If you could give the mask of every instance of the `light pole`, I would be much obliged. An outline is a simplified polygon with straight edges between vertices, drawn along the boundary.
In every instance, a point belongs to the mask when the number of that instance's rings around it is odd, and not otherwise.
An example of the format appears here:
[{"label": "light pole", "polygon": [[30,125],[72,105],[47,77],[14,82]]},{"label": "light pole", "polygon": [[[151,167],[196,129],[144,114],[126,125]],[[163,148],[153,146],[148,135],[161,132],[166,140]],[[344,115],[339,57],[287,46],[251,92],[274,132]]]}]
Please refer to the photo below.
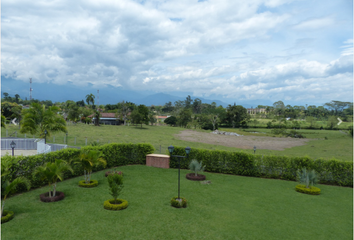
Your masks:
[{"label": "light pole", "polygon": [[13,140],[10,144],[10,146],[12,149],[12,156],[14,156],[14,149],[16,146],[16,144]]},{"label": "light pole", "polygon": [[169,152],[170,154],[170,158],[173,157],[177,157],[178,159],[178,200],[180,200],[180,159],[182,158],[186,158],[187,156],[187,159],[191,150],[191,148],[186,146],[185,151],[187,155],[188,156],[172,155],[172,154],[174,150],[174,147],[172,145],[168,147]]},{"label": "light pole", "polygon": [[256,146],[254,146],[254,155],[256,151]]},{"label": "light pole", "polygon": [[46,143],[46,136],[48,132],[47,131],[47,130],[44,131],[45,137],[45,145]]}]

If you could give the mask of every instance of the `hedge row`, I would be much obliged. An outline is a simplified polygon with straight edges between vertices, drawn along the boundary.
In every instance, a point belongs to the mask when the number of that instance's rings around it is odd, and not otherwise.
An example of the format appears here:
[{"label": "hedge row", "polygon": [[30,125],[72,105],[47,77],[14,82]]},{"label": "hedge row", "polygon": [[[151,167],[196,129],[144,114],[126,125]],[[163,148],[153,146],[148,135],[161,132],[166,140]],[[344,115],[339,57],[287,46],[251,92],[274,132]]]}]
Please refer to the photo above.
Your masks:
[{"label": "hedge row", "polygon": [[[216,150],[193,149],[189,155],[189,159],[185,158],[181,158],[181,168],[187,169],[190,161],[193,159],[197,159],[199,161],[203,161],[203,165],[206,165],[205,171],[229,174],[248,176],[272,178],[291,180],[296,181],[296,172],[304,167],[315,170],[319,176],[319,183],[334,185],[353,187],[353,162],[346,162],[334,159],[330,160],[318,159],[314,160],[308,157],[265,156],[239,152],[231,152]],[[175,147],[174,150],[173,155],[178,155],[187,156],[183,147]],[[178,168],[178,160],[174,156],[170,161],[170,168]]]},{"label": "hedge row", "polygon": [[[10,161],[13,163],[11,170],[10,181],[19,176],[24,176],[30,180],[32,188],[35,188],[47,185],[47,183],[39,179],[39,177],[32,174],[37,166],[42,165],[47,162],[53,162],[57,159],[61,159],[69,162],[78,157],[80,150],[71,148],[69,149],[64,149],[59,151],[43,154],[28,156],[18,156],[14,157],[7,155],[2,157],[2,161]],[[102,151],[107,162],[107,168],[132,164],[146,164],[146,155],[154,152],[154,147],[150,144],[120,144],[113,143],[100,146],[89,146],[82,149],[98,150]],[[74,171],[73,173],[67,171],[64,175],[64,179],[83,175],[84,171],[79,165],[73,165],[72,167]],[[17,192],[21,192],[25,191],[25,186],[20,185],[17,190]],[[103,166],[99,166],[93,169],[93,172],[99,171],[104,169]]]}]

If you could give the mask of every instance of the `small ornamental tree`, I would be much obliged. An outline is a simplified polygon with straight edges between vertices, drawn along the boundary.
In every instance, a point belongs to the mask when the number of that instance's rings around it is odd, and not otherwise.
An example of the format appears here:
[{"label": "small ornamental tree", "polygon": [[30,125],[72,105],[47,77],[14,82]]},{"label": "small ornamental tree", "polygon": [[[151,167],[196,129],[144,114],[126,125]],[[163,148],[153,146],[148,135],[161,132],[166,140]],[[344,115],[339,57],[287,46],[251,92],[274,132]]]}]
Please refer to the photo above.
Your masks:
[{"label": "small ornamental tree", "polygon": [[16,191],[16,187],[20,184],[22,184],[26,185],[27,189],[28,190],[29,190],[31,186],[30,182],[27,178],[21,177],[19,177],[15,178],[11,183],[9,179],[10,177],[11,171],[10,169],[12,165],[10,162],[2,160],[1,163],[1,195],[4,196],[2,201],[1,214],[1,218],[4,211],[5,200],[9,194],[14,192]]},{"label": "small ornamental tree", "polygon": [[190,162],[189,167],[190,170],[195,172],[195,176],[199,175],[198,174],[198,172],[203,172],[205,168],[205,164],[203,167],[202,164],[202,160],[200,163],[195,159],[194,159]]},{"label": "small ornamental tree", "polygon": [[300,183],[304,183],[306,187],[306,188],[310,188],[310,186],[312,186],[317,183],[317,175],[315,171],[314,170],[310,171],[305,168],[304,168],[300,171],[299,169],[297,172],[297,179]]},{"label": "small ornamental tree", "polygon": [[107,176],[108,181],[110,190],[110,194],[114,199],[114,204],[117,204],[117,199],[122,190],[124,186],[123,185],[123,178],[121,175],[115,174],[111,174]]},{"label": "small ornamental tree", "polygon": [[93,167],[101,164],[105,167],[107,163],[106,162],[103,158],[104,156],[100,151],[83,149],[80,153],[78,159],[74,160],[74,164],[76,164],[81,165],[84,170],[84,176],[86,185],[87,184],[89,184],[91,180],[91,176],[93,168]]},{"label": "small ornamental tree", "polygon": [[[64,172],[68,170],[72,172],[73,174],[73,170],[69,164],[63,160],[57,159],[56,159],[54,163],[48,162],[46,163],[42,166],[38,166],[35,170],[33,174],[35,175],[39,175],[41,179],[47,181],[49,186],[49,197],[53,197],[57,196],[56,195],[56,184],[58,180],[62,181],[64,177]],[[53,196],[51,194],[51,192],[53,192]]]}]

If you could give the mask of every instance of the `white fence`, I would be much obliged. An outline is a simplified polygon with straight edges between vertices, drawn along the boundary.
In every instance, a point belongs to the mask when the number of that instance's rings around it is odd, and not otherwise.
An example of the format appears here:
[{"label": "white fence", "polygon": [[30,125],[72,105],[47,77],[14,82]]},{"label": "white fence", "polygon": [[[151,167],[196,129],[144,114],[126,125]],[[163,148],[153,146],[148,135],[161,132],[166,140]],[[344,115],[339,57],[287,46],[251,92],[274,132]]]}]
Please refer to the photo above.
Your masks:
[{"label": "white fence", "polygon": [[11,138],[1,138],[1,150],[10,150],[12,149],[10,145],[10,144],[13,140],[16,145],[16,147],[14,147],[18,150],[36,150],[37,148],[37,144],[36,139],[29,139]]},{"label": "white fence", "polygon": [[[12,149],[10,145],[13,140],[16,145],[14,150],[37,150],[37,154],[52,152],[67,148],[68,146],[64,144],[44,144],[45,140],[43,139],[27,138],[23,139],[19,138],[2,138],[1,141],[1,150],[10,150]],[[72,148],[76,148],[80,149],[80,147],[74,147]]]}]

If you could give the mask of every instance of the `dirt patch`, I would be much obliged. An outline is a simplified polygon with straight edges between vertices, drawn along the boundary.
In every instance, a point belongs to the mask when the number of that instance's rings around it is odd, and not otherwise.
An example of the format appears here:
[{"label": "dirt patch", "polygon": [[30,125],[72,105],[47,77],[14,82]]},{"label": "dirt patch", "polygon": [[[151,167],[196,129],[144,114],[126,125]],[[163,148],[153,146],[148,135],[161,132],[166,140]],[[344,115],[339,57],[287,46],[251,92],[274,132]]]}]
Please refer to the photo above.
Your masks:
[{"label": "dirt patch", "polygon": [[279,150],[283,150],[286,148],[288,148],[305,145],[310,139],[286,138],[271,137],[259,136],[237,136],[219,135],[210,133],[206,133],[189,130],[185,130],[174,136],[181,140],[194,142],[198,142],[210,144],[219,145],[244,149],[253,149],[254,145],[259,149]]}]

